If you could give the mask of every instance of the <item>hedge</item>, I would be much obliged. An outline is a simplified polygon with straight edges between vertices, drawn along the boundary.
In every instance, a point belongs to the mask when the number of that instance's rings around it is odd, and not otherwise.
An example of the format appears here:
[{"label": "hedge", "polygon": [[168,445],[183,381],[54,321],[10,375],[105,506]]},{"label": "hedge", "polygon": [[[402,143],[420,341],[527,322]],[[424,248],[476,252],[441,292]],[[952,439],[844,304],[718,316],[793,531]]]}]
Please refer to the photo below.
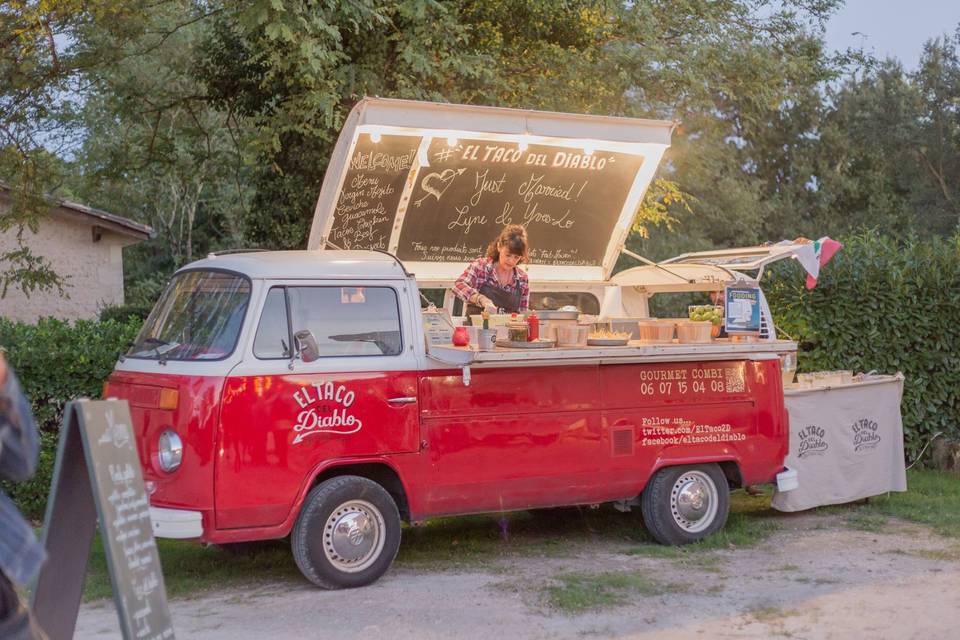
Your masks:
[{"label": "hedge", "polygon": [[34,415],[41,432],[41,452],[37,473],[31,481],[17,484],[3,483],[2,487],[29,517],[42,518],[52,475],[59,429],[64,405],[69,400],[80,397],[99,398],[105,380],[112,370],[118,357],[135,337],[142,321],[134,319],[124,323],[113,321],[99,322],[82,320],[71,323],[50,318],[40,320],[36,325],[16,323],[0,318],[0,345],[6,350],[6,359],[15,371],[34,410]]},{"label": "hedge", "polygon": [[875,370],[882,373],[901,372],[906,376],[902,409],[907,457],[914,460],[925,442],[937,431],[956,439],[960,433],[960,236],[951,239],[911,240],[899,243],[868,233],[840,239],[845,246],[824,269],[815,289],[807,290],[798,264],[776,265],[762,284],[778,328],[798,342],[798,371],[850,369],[860,372]]}]

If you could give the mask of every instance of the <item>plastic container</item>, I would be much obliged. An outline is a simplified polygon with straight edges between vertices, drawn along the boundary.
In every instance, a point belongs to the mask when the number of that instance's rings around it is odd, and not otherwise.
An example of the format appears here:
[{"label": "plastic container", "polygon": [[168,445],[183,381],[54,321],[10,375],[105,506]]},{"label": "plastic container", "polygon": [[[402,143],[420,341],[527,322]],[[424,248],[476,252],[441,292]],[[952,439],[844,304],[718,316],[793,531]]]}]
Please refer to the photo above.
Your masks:
[{"label": "plastic container", "polygon": [[639,331],[639,341],[646,343],[668,343],[672,342],[675,328],[675,323],[671,321],[652,319],[637,320],[637,324]]},{"label": "plastic container", "polygon": [[528,335],[528,325],[522,321],[512,321],[506,324],[507,336],[508,341],[515,342],[526,342]]},{"label": "plastic container", "polygon": [[556,327],[557,347],[586,347],[590,329],[590,325],[566,325]]},{"label": "plastic container", "polygon": [[[494,328],[505,325],[511,320],[511,315],[505,314],[490,314],[489,319],[489,328],[493,329]],[[481,314],[477,314],[473,315],[470,315],[471,324],[474,326],[482,327],[483,323],[483,319]]]},{"label": "plastic container", "polygon": [[477,339],[476,343],[479,351],[490,351],[494,349],[496,337],[496,329],[479,329],[477,333]]},{"label": "plastic container", "polygon": [[540,322],[539,333],[541,338],[552,340],[558,340],[557,331],[557,327],[573,327],[577,326],[578,322],[576,317],[570,318],[546,318],[540,313]]},{"label": "plastic container", "polygon": [[689,320],[676,323],[676,329],[678,342],[684,344],[692,344],[711,343],[711,332],[713,325],[711,321],[695,321]]}]

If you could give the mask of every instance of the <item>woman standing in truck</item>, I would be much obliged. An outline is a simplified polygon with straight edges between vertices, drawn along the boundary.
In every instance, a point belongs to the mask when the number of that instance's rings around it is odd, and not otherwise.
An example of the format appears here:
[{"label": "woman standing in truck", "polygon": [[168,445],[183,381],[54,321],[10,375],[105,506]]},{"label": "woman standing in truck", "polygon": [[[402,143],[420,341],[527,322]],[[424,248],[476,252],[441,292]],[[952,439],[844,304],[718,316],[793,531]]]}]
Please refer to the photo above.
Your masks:
[{"label": "woman standing in truck", "polygon": [[527,310],[529,306],[529,284],[527,274],[517,266],[528,259],[528,241],[526,231],[521,225],[514,224],[505,226],[496,240],[490,243],[486,255],[473,261],[456,281],[452,291],[467,304],[466,315],[477,314],[484,310],[496,312],[499,308],[511,314]]}]

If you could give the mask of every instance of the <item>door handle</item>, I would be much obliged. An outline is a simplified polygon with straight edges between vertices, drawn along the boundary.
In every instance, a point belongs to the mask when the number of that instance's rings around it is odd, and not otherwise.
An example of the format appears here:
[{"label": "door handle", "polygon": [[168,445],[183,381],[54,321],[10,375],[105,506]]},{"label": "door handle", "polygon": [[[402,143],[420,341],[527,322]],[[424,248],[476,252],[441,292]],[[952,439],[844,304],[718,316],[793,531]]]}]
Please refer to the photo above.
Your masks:
[{"label": "door handle", "polygon": [[417,402],[417,398],[414,396],[410,396],[406,397],[399,397],[391,398],[387,399],[387,403],[392,406],[396,407],[404,405],[411,404]]}]

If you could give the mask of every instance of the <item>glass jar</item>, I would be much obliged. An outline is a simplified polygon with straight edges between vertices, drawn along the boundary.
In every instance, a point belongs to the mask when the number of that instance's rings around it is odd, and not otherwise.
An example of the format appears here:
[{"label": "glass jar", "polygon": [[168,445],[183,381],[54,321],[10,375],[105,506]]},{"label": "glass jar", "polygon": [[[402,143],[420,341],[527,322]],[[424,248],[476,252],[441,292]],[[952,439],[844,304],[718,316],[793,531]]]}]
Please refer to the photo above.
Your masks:
[{"label": "glass jar", "polygon": [[797,366],[797,356],[796,352],[792,351],[786,353],[781,356],[781,367],[783,382],[784,386],[793,384]]}]

